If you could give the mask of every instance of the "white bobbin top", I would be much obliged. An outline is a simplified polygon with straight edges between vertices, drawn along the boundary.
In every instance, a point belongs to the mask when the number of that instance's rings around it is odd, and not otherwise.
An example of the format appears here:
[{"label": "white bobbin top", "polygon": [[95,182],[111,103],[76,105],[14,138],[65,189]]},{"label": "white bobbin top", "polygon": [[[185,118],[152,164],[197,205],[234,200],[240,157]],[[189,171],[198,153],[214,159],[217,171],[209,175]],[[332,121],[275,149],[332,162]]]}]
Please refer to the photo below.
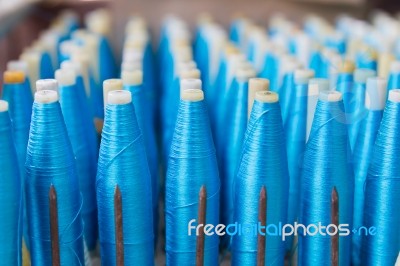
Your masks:
[{"label": "white bobbin top", "polygon": [[269,91],[257,91],[255,95],[255,99],[260,102],[269,103],[274,103],[279,101],[279,97],[277,93]]},{"label": "white bobbin top", "polygon": [[180,85],[181,91],[192,89],[193,90],[201,90],[202,88],[202,83],[200,79],[197,79],[192,78],[188,79],[181,79],[180,81]]},{"label": "white bobbin top", "polygon": [[249,88],[254,88],[255,91],[264,91],[269,90],[270,82],[268,79],[262,78],[250,78],[249,81]]},{"label": "white bobbin top", "polygon": [[239,80],[247,80],[251,78],[256,77],[256,72],[253,68],[245,67],[239,67],[236,71],[235,75],[238,81]]},{"label": "white bobbin top", "polygon": [[4,112],[8,111],[9,107],[9,106],[8,102],[4,100],[0,100],[0,112]]},{"label": "white bobbin top", "polygon": [[309,85],[315,85],[317,86],[319,91],[328,91],[329,89],[329,81],[328,79],[320,78],[313,78],[309,80]]},{"label": "white bobbin top", "polygon": [[314,77],[314,71],[310,69],[296,69],[294,73],[294,80],[296,84],[308,84],[309,80]]},{"label": "white bobbin top", "polygon": [[121,76],[121,77],[123,84],[128,85],[138,85],[142,84],[143,80],[143,72],[140,70],[134,70],[132,71],[122,71]]},{"label": "white bobbin top", "polygon": [[184,69],[179,72],[180,79],[200,79],[200,70],[196,69]]},{"label": "white bobbin top", "polygon": [[342,100],[342,93],[341,93],[337,91],[320,91],[319,96],[319,100],[324,101],[332,102],[336,102]]},{"label": "white bobbin top", "polygon": [[181,91],[181,99],[185,101],[196,102],[204,100],[204,94],[202,90],[198,89],[184,89],[182,90]]},{"label": "white bobbin top", "polygon": [[74,70],[75,69],[67,68],[63,68],[65,69],[60,69],[56,70],[55,74],[55,78],[58,82],[61,85],[66,86],[70,86],[76,84],[76,74]]},{"label": "white bobbin top", "polygon": [[124,90],[113,90],[115,91],[111,91],[108,93],[107,102],[109,104],[121,105],[131,103],[132,101],[132,99],[131,92]]},{"label": "white bobbin top", "polygon": [[400,103],[400,89],[394,89],[389,91],[389,95],[388,100],[392,102],[399,103]]},{"label": "white bobbin top", "polygon": [[121,65],[121,70],[123,71],[127,71],[142,70],[143,66],[141,61],[131,62],[123,61]]},{"label": "white bobbin top", "polygon": [[82,65],[81,63],[76,61],[66,60],[67,61],[63,61],[60,66],[61,69],[69,69],[74,71],[76,75],[82,75]]},{"label": "white bobbin top", "polygon": [[77,48],[77,46],[75,42],[71,40],[68,40],[61,42],[60,47],[60,52],[65,55],[71,55]]},{"label": "white bobbin top", "polygon": [[366,83],[368,78],[370,78],[376,76],[376,72],[374,70],[366,69],[356,69],[354,73],[354,81],[358,83]]},{"label": "white bobbin top", "polygon": [[390,68],[390,72],[393,73],[400,73],[400,61],[393,61],[391,64]]},{"label": "white bobbin top", "polygon": [[58,83],[56,79],[41,79],[36,81],[36,89],[37,91],[48,90],[52,90],[57,92],[58,90]]},{"label": "white bobbin top", "polygon": [[369,110],[383,110],[385,106],[387,97],[387,80],[383,78],[377,77],[371,77],[373,78],[368,78],[366,86],[366,98],[365,102],[366,106]]},{"label": "white bobbin top", "polygon": [[36,103],[48,104],[50,103],[57,102],[58,100],[58,94],[56,91],[52,90],[48,90],[44,89],[45,90],[36,91],[34,99]]},{"label": "white bobbin top", "polygon": [[28,66],[27,62],[20,60],[12,60],[7,63],[7,70],[16,71],[20,71],[24,73],[26,75],[28,72]]},{"label": "white bobbin top", "polygon": [[134,62],[138,61],[142,61],[143,59],[143,52],[138,50],[139,49],[125,49],[123,53],[123,61]]}]

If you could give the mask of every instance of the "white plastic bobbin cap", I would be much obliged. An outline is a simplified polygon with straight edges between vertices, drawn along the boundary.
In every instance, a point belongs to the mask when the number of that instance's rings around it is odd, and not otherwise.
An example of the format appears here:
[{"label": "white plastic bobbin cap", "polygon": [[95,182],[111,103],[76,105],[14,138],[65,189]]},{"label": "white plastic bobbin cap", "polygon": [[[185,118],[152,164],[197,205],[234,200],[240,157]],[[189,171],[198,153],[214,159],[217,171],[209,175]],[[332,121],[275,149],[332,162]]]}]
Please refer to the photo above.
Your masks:
[{"label": "white plastic bobbin cap", "polygon": [[383,110],[385,106],[386,102],[387,94],[387,80],[383,78],[375,77],[371,78],[368,78],[366,86],[366,98],[365,102],[366,106],[369,110]]},{"label": "white plastic bobbin cap", "polygon": [[61,85],[66,86],[70,86],[76,84],[76,75],[74,70],[72,69],[67,69],[63,68],[65,69],[60,69],[56,70],[55,74],[55,78],[58,82]]},{"label": "white plastic bobbin cap", "polygon": [[8,111],[9,105],[7,101],[1,100],[0,101],[0,112],[4,112]]},{"label": "white plastic bobbin cap", "polygon": [[123,84],[128,85],[138,85],[142,84],[143,80],[143,72],[140,70],[135,70],[131,71],[122,71],[121,76]]},{"label": "white plastic bobbin cap", "polygon": [[107,100],[108,104],[113,104],[118,105],[127,104],[132,102],[132,99],[131,92],[124,90],[113,90],[115,91],[110,91],[108,94]]},{"label": "white plastic bobbin cap", "polygon": [[185,90],[181,90],[181,99],[185,101],[196,102],[204,100],[204,94],[202,90],[198,89],[183,89]]},{"label": "white plastic bobbin cap", "polygon": [[399,103],[400,103],[400,89],[394,89],[389,91],[389,95],[388,100],[392,102]]},{"label": "white plastic bobbin cap", "polygon": [[368,78],[370,78],[376,76],[376,71],[368,69],[356,69],[354,73],[354,81],[358,83],[366,83]]},{"label": "white plastic bobbin cap", "polygon": [[195,90],[201,90],[202,88],[202,83],[200,79],[181,79],[180,81],[180,85],[181,91],[192,89]]},{"label": "white plastic bobbin cap", "polygon": [[142,70],[143,67],[142,62],[137,61],[135,62],[131,62],[123,61],[121,65],[121,71],[127,71]]},{"label": "white plastic bobbin cap", "polygon": [[58,83],[56,79],[41,79],[36,81],[36,91],[48,90],[52,90],[57,92],[58,90]]},{"label": "white plastic bobbin cap", "polygon": [[255,99],[260,102],[269,103],[274,103],[279,101],[279,96],[277,93],[269,91],[258,91],[257,93],[256,91]]},{"label": "white plastic bobbin cap", "polygon": [[268,79],[262,78],[250,78],[249,81],[249,88],[255,89],[253,90],[256,91],[264,91],[269,90],[270,85],[270,81]]},{"label": "white plastic bobbin cap", "polygon": [[180,79],[200,79],[201,75],[200,74],[200,70],[196,69],[184,69],[179,72]]},{"label": "white plastic bobbin cap", "polygon": [[315,86],[317,87],[319,91],[329,91],[329,83],[328,79],[320,78],[313,78],[309,80],[309,86]]},{"label": "white plastic bobbin cap", "polygon": [[393,61],[391,64],[390,68],[390,72],[393,73],[400,73],[400,61]]},{"label": "white plastic bobbin cap", "polygon": [[19,60],[12,60],[14,61],[9,61],[7,64],[7,70],[16,71],[20,71],[26,74],[28,73],[28,65],[25,61]]},{"label": "white plastic bobbin cap", "polygon": [[342,93],[341,93],[337,91],[321,91],[319,94],[319,100],[323,101],[332,102],[336,102],[342,100]]},{"label": "white plastic bobbin cap", "polygon": [[74,71],[76,75],[82,75],[82,65],[81,63],[76,61],[66,60],[67,61],[63,61],[60,66],[61,69],[69,69]]},{"label": "white plastic bobbin cap", "polygon": [[35,93],[35,102],[38,103],[47,104],[51,103],[59,101],[58,100],[58,94],[56,91],[52,90],[40,90]]},{"label": "white plastic bobbin cap", "polygon": [[70,40],[66,40],[66,41],[61,42],[60,47],[60,52],[65,55],[70,55],[74,52],[73,51],[77,49],[77,46],[75,42]]},{"label": "white plastic bobbin cap", "polygon": [[309,80],[315,76],[314,71],[310,69],[297,69],[299,70],[295,70],[294,75],[294,80],[296,84],[308,84]]},{"label": "white plastic bobbin cap", "polygon": [[245,67],[241,67],[237,69],[235,75],[238,80],[248,80],[248,79],[256,77],[256,72],[253,68]]}]

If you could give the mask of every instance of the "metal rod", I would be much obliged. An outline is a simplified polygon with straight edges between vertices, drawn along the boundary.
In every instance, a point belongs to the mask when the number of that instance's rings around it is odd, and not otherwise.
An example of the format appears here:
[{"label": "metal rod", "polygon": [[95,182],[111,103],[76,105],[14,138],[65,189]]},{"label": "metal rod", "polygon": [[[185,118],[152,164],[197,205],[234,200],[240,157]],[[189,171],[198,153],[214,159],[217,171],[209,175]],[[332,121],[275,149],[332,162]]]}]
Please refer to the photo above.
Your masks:
[{"label": "metal rod", "polygon": [[[199,198],[198,219],[198,224],[202,224],[205,225],[206,219],[206,214],[207,196],[207,192],[205,186],[202,186],[199,193]],[[199,233],[197,237],[196,244],[196,266],[203,266],[204,264],[204,245],[205,239],[204,230],[199,230]]]},{"label": "metal rod", "polygon": [[114,196],[114,208],[115,230],[116,252],[116,265],[119,266],[123,266],[124,264],[124,260],[123,231],[123,227],[122,206],[122,198],[120,189],[118,185],[117,185],[115,189]]},{"label": "metal rod", "polygon": [[[260,192],[259,199],[258,219],[261,226],[266,226],[267,212],[267,194],[265,186],[263,186]],[[257,266],[264,266],[265,264],[265,255],[266,241],[265,235],[258,234],[258,243],[257,248],[258,246],[257,253]]]},{"label": "metal rod", "polygon": [[[336,225],[337,228],[339,224],[339,202],[338,193],[336,189],[336,187],[335,186],[332,190],[331,197],[331,223],[335,225]],[[331,237],[331,265],[333,266],[337,266],[339,265],[338,261],[339,255],[339,236],[340,235],[336,234],[332,236]]]},{"label": "metal rod", "polygon": [[59,238],[58,217],[57,195],[56,191],[53,185],[51,185],[49,192],[49,201],[50,223],[50,236],[51,240],[52,258],[52,266],[60,266],[60,255]]}]

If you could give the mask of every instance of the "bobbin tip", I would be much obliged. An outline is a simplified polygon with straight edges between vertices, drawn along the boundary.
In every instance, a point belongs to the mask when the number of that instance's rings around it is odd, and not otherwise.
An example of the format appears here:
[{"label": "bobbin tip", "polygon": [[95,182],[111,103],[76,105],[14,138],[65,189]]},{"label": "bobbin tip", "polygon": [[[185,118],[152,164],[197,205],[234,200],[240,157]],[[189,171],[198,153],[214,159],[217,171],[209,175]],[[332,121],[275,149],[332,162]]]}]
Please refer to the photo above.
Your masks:
[{"label": "bobbin tip", "polygon": [[73,69],[65,68],[64,69],[60,69],[56,70],[55,74],[55,78],[60,85],[66,86],[70,86],[75,84],[76,82],[76,75],[74,70]]},{"label": "bobbin tip", "polygon": [[56,79],[41,79],[36,81],[36,91],[47,90],[59,91],[58,90],[58,83]]},{"label": "bobbin tip", "polygon": [[400,89],[394,89],[389,91],[389,95],[388,100],[392,102],[399,103],[400,101]]},{"label": "bobbin tip", "polygon": [[383,78],[377,77],[367,78],[366,89],[366,98],[365,100],[366,108],[370,110],[383,110],[385,106],[386,102],[387,94],[387,80]]},{"label": "bobbin tip", "polygon": [[75,61],[70,60],[66,60],[62,62],[60,66],[61,69],[69,69],[74,71],[76,73],[74,74],[81,75],[82,73],[82,63]]},{"label": "bobbin tip", "polygon": [[19,83],[23,83],[25,80],[25,76],[24,72],[20,71],[11,71],[7,70],[9,71],[5,71],[3,75],[3,79],[4,83],[12,84]]},{"label": "bobbin tip", "polygon": [[264,91],[269,90],[270,82],[268,79],[260,78],[250,78],[249,81],[249,88],[253,89],[256,91]]},{"label": "bobbin tip", "polygon": [[369,69],[356,69],[354,73],[354,81],[358,83],[366,83],[368,78],[370,78],[376,76],[376,71]]},{"label": "bobbin tip", "polygon": [[317,86],[319,91],[328,91],[329,89],[329,83],[328,79],[320,78],[313,78],[309,80],[309,86],[311,85],[315,85]]},{"label": "bobbin tip", "polygon": [[237,79],[240,80],[247,80],[251,78],[256,77],[256,71],[252,68],[247,67],[249,66],[242,66],[237,69],[235,74]]},{"label": "bobbin tip", "polygon": [[355,69],[355,66],[353,62],[349,60],[344,60],[340,67],[340,70],[338,70],[342,73],[353,73]]},{"label": "bobbin tip", "polygon": [[9,106],[8,102],[4,100],[0,100],[0,112],[4,112],[8,111]]},{"label": "bobbin tip", "polygon": [[26,62],[21,60],[12,60],[7,63],[7,70],[14,71],[20,71],[26,74],[28,71],[28,66]]},{"label": "bobbin tip", "polygon": [[179,74],[180,78],[183,79],[200,79],[200,70],[196,69],[182,69]]},{"label": "bobbin tip", "polygon": [[58,93],[54,90],[50,90],[42,89],[44,90],[40,90],[35,93],[35,102],[37,103],[41,103],[46,104],[56,102],[58,101]]},{"label": "bobbin tip", "polygon": [[114,91],[110,91],[108,94],[107,100],[108,104],[112,104],[119,105],[127,104],[132,102],[132,97],[130,92],[125,90],[112,90]]},{"label": "bobbin tip", "polygon": [[143,80],[143,72],[140,70],[136,70],[128,71],[124,70],[121,74],[121,77],[123,84],[128,85],[138,85],[142,84]]},{"label": "bobbin tip", "polygon": [[308,84],[309,80],[314,77],[314,71],[310,69],[297,69],[299,70],[295,70],[294,75],[294,80],[296,84]]},{"label": "bobbin tip", "polygon": [[123,86],[123,83],[121,79],[108,79],[103,81],[103,89],[107,91],[114,90],[122,90]]},{"label": "bobbin tip", "polygon": [[393,73],[400,73],[400,61],[393,61],[391,64],[390,68],[390,72]]},{"label": "bobbin tip", "polygon": [[265,91],[266,90],[262,91],[257,91],[255,95],[255,99],[260,102],[269,103],[274,103],[279,101],[279,96],[277,93],[269,91]]},{"label": "bobbin tip", "polygon": [[202,88],[202,83],[200,79],[195,79],[192,78],[188,79],[181,79],[180,82],[180,86],[181,90],[189,90],[187,89],[201,90]]},{"label": "bobbin tip", "polygon": [[185,101],[196,102],[204,100],[204,94],[202,90],[200,89],[183,89],[185,90],[181,90],[181,99]]},{"label": "bobbin tip", "polygon": [[319,95],[319,99],[322,101],[332,102],[336,102],[342,100],[342,94],[340,92],[336,91],[320,91]]}]

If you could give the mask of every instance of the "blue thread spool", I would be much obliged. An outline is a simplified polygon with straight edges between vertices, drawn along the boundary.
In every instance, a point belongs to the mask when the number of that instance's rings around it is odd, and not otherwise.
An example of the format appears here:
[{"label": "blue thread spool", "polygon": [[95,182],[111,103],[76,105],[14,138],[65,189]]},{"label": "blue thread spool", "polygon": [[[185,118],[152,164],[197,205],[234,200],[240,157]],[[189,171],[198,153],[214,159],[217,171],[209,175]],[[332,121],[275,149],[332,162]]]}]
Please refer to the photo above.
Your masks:
[{"label": "blue thread spool", "polygon": [[[368,78],[366,89],[367,115],[360,123],[360,128],[355,145],[353,155],[354,165],[355,181],[354,212],[353,227],[358,230],[363,226],[364,202],[365,196],[364,192],[366,179],[373,151],[373,148],[378,131],[380,126],[387,95],[387,83],[385,79],[379,78]],[[361,259],[360,252],[362,235],[354,233],[353,238],[352,263],[355,265],[361,265]]]},{"label": "blue thread spool", "polygon": [[[234,221],[241,225],[243,230],[246,225],[251,227],[250,232],[234,235],[232,239],[232,265],[255,265],[257,257],[257,239],[259,231],[254,232],[254,226],[258,225],[259,195],[261,190],[264,185],[267,192],[267,224],[278,228],[280,223],[286,224],[289,186],[289,177],[287,165],[286,149],[280,109],[277,93],[261,91],[256,93],[255,100],[243,144],[243,148],[235,182],[235,199],[234,203],[235,209]],[[280,236],[266,235],[265,265],[283,265],[285,253],[285,243]]]},{"label": "blue thread spool", "polygon": [[2,218],[0,221],[0,244],[1,242],[0,254],[3,265],[22,265],[21,257],[22,245],[22,232],[23,206],[22,185],[17,160],[17,154],[15,148],[11,122],[8,110],[9,107],[6,101],[0,100],[0,163],[1,173],[0,194],[2,195],[2,199],[0,203],[0,207],[2,212]]},{"label": "blue thread spool", "polygon": [[368,46],[365,46],[360,48],[360,49],[356,55],[356,59],[355,60],[357,69],[369,69],[375,71],[377,71],[377,53],[373,48]]},{"label": "blue thread spool", "polygon": [[[351,154],[348,148],[348,142],[347,129],[343,109],[342,94],[335,91],[322,91],[320,93],[309,139],[306,146],[300,189],[300,214],[299,219],[300,223],[306,226],[312,226],[309,231],[312,235],[303,236],[304,228],[299,234],[299,265],[314,265],[327,264],[331,253],[331,236],[315,233],[319,224],[326,226],[332,223],[331,210],[331,197],[332,189],[336,188],[340,200],[339,205],[339,224],[349,224],[348,230],[352,228],[353,210],[353,196],[354,182],[352,169],[350,163]],[[339,237],[339,265],[350,265],[351,235]]]},{"label": "blue thread spool", "polygon": [[[36,93],[32,113],[32,120],[27,150],[25,186],[29,227],[31,258],[33,265],[50,265],[52,258],[50,235],[49,190],[52,185],[56,189],[58,202],[58,221],[59,241],[61,262],[70,265],[83,265],[83,229],[81,215],[82,200],[80,194],[77,175],[73,153],[58,100],[57,91],[43,90]],[[54,82],[49,82],[49,87],[53,87]]]},{"label": "blue thread spool", "polygon": [[[287,152],[287,157],[290,180],[288,210],[288,222],[291,224],[298,220],[300,184],[301,170],[306,142],[307,116],[308,85],[309,81],[313,76],[313,71],[308,69],[296,70],[294,73],[294,87],[290,87],[290,103],[288,106],[289,111],[288,112],[287,122],[284,126],[285,137]],[[292,237],[288,237],[288,245],[290,249],[292,245]]]},{"label": "blue thread spool", "polygon": [[97,213],[95,183],[97,161],[96,154],[93,154],[93,143],[91,143],[90,133],[95,133],[87,131],[87,124],[93,121],[86,118],[89,118],[80,112],[85,110],[83,101],[81,88],[76,85],[76,76],[74,71],[70,69],[60,69],[55,72],[55,76],[59,84],[60,103],[69,138],[71,142],[75,159],[80,189],[83,199],[83,204],[81,213],[84,224],[84,237],[89,249],[91,250],[95,249],[97,243],[98,231]]},{"label": "blue thread spool", "polygon": [[400,62],[398,61],[396,61],[391,63],[390,72],[388,80],[388,90],[396,89],[400,88]]},{"label": "blue thread spool", "polygon": [[[196,233],[188,234],[188,223],[193,219],[197,219],[198,213],[199,191],[203,185],[207,190],[206,224],[217,225],[219,220],[219,195],[220,185],[216,157],[203,93],[201,89],[201,81],[194,79],[181,80],[181,99],[170,155],[166,180],[166,196],[165,200],[166,208],[165,212],[166,218],[166,265],[196,265]],[[218,235],[205,236],[204,255],[204,265],[218,265]],[[195,221],[192,226],[197,226]]]},{"label": "blue thread spool", "polygon": [[[137,122],[130,91],[115,90],[108,93],[104,124],[101,143],[97,178],[96,182],[99,224],[102,263],[109,265],[115,265],[116,259],[116,254],[114,206],[114,192],[117,184],[121,190],[122,203],[123,238],[124,260],[127,265],[154,265],[154,244],[151,184],[151,178],[146,158],[142,133]],[[107,80],[104,85],[111,86],[110,82],[117,83],[117,80]]]},{"label": "blue thread spool", "polygon": [[398,211],[398,204],[400,201],[400,174],[397,159],[400,149],[399,129],[400,105],[400,91],[396,89],[389,92],[388,101],[385,108],[382,120],[376,139],[365,185],[364,225],[367,229],[373,226],[377,229],[374,235],[363,236],[361,251],[361,265],[394,265],[400,249],[400,214]]},{"label": "blue thread spool", "polygon": [[29,109],[31,113],[31,108],[30,108],[33,103],[33,98],[32,91],[30,86],[31,86],[29,74],[28,63],[22,60],[12,60],[7,63],[7,70],[10,71],[16,71],[23,72],[25,77],[24,85],[25,85],[27,91],[26,93],[27,95],[25,96],[29,98],[30,105]]},{"label": "blue thread spool", "polygon": [[146,151],[147,160],[149,167],[151,177],[152,195],[154,226],[154,232],[157,232],[158,209],[159,195],[159,187],[160,183],[159,178],[159,169],[157,149],[154,130],[150,121],[146,106],[147,100],[142,82],[144,77],[141,70],[137,70],[135,71],[123,71],[121,75],[123,84],[123,89],[129,91],[131,94],[137,120],[140,129],[143,134],[143,138]]}]

